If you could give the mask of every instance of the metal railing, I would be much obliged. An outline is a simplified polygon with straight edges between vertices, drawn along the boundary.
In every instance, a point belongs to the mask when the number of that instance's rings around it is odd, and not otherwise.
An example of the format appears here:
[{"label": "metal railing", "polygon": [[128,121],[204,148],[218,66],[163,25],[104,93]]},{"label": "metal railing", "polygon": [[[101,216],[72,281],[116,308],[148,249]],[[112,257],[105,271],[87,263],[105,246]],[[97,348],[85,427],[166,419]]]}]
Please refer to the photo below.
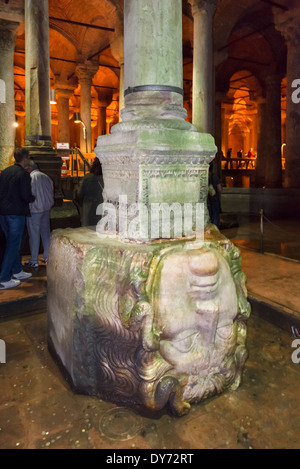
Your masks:
[{"label": "metal railing", "polygon": [[87,172],[89,172],[91,168],[91,164],[89,160],[95,158],[95,154],[87,154],[93,158],[88,158],[83,154],[79,148],[72,148],[70,149],[69,170],[69,175],[72,177],[77,177],[77,178],[85,176]]}]

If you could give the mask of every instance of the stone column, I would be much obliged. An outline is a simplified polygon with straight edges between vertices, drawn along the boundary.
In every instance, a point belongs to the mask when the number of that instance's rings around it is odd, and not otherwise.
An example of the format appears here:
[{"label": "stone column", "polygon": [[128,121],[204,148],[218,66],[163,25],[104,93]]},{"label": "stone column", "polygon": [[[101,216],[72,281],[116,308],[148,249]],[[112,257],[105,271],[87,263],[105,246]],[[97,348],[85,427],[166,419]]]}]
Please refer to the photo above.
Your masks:
[{"label": "stone column", "polygon": [[0,170],[4,169],[13,162],[13,156],[15,145],[15,129],[13,125],[15,118],[14,84],[14,55],[16,35],[16,30],[19,25],[19,23],[2,20],[0,20],[0,80],[3,80],[5,90],[3,103],[0,103]]},{"label": "stone column", "polygon": [[106,125],[106,111],[107,107],[111,104],[112,100],[112,92],[110,91],[101,91],[99,92],[98,93],[99,113],[98,128],[98,136],[105,135],[106,133],[107,126]]},{"label": "stone column", "polygon": [[50,72],[49,39],[48,6],[48,0],[41,2],[38,0],[25,0],[25,24],[26,38],[25,42],[26,48],[25,52],[26,62],[26,66],[25,70],[26,76],[26,132],[28,143],[39,141],[41,145],[51,147],[51,120],[50,97]]},{"label": "stone column", "polygon": [[99,105],[99,109],[98,126],[98,136],[105,135],[106,133],[106,106]]},{"label": "stone column", "polygon": [[[100,137],[95,151],[102,163],[105,187],[104,200],[119,207],[119,195],[125,195],[129,204],[143,204],[150,212],[152,203],[176,204],[182,207],[185,202],[198,203],[202,202],[206,207],[207,191],[208,165],[217,152],[212,135],[197,132],[197,128],[185,120],[187,113],[183,106],[182,26],[182,0],[165,0],[161,2],[154,2],[150,0],[126,0],[124,4],[124,45],[125,67],[124,85],[125,107],[122,112],[122,121],[111,128],[111,135]],[[208,221],[208,213],[206,208],[206,221]]]},{"label": "stone column", "polygon": [[296,187],[300,187],[300,167],[299,146],[300,124],[300,106],[299,99],[296,99],[295,92],[294,81],[300,79],[300,32],[299,28],[300,18],[300,6],[298,1],[287,0],[287,5],[290,9],[286,12],[282,12],[274,8],[274,14],[276,26],[284,36],[287,42],[287,99],[286,122],[286,140],[285,187],[291,188]]},{"label": "stone column", "polygon": [[91,135],[91,92],[92,80],[99,68],[97,64],[87,64],[78,64],[76,70],[76,71],[81,88],[80,109],[81,118],[86,128],[86,140],[84,137],[84,128],[82,127],[81,133],[80,148],[83,153],[91,153],[92,148]]},{"label": "stone column", "polygon": [[48,0],[25,0],[25,69],[26,77],[25,81],[26,91],[26,129],[25,146],[29,151],[33,160],[38,164],[39,168],[53,179],[54,185],[54,193],[57,204],[62,204],[63,196],[61,189],[61,181],[60,170],[62,163],[61,159],[52,148],[51,129],[50,84],[50,64],[49,41],[49,23]]},{"label": "stone column", "polygon": [[183,108],[182,22],[181,0],[161,2],[153,2],[149,0],[138,1],[134,0],[125,2],[124,38],[125,58],[124,82],[125,93],[125,109],[121,116],[123,120],[163,117],[178,117],[186,119],[186,112]]},{"label": "stone column", "polygon": [[124,108],[125,106],[124,95],[124,37],[121,31],[119,31],[118,30],[116,39],[111,43],[111,47],[112,53],[115,58],[119,63],[120,69],[120,74],[119,95],[119,120],[121,120],[121,112]]},{"label": "stone column", "polygon": [[268,146],[266,143],[267,130],[268,120],[266,106],[266,100],[262,98],[258,100],[258,116],[257,131],[258,135],[257,148],[257,158],[256,162],[255,183],[255,187],[261,187],[265,186],[266,182],[266,163],[268,155]]},{"label": "stone column", "polygon": [[[69,124],[70,120],[70,116],[69,101],[74,92],[75,87],[68,85],[56,82],[55,86],[56,94],[57,107],[58,117],[58,126],[57,143],[68,143],[70,148],[70,126]],[[57,154],[61,157],[70,157],[70,149],[57,149]]]},{"label": "stone column", "polygon": [[216,97],[215,108],[215,126],[214,133],[216,145],[218,150],[214,162],[214,169],[220,178],[221,180],[222,172],[222,129],[223,125],[222,118],[223,115],[222,102],[224,98],[223,94],[219,93]]},{"label": "stone column", "polygon": [[192,12],[194,20],[194,26],[193,81],[193,123],[199,132],[214,133],[213,124],[213,111],[214,81],[213,58],[213,15],[215,10],[216,0],[188,0],[192,7]]},{"label": "stone column", "polygon": [[227,151],[229,147],[229,112],[227,107],[225,107],[223,113],[222,121],[223,125],[223,129],[222,134],[224,138],[224,156],[226,156]]},{"label": "stone column", "polygon": [[70,132],[69,125],[70,115],[69,104],[69,100],[74,93],[74,87],[67,87],[67,85],[61,85],[56,83],[55,87],[56,93],[57,106],[58,116],[58,143],[70,143]]},{"label": "stone column", "polygon": [[268,151],[266,163],[266,174],[265,178],[266,186],[270,188],[277,188],[282,186],[282,174],[281,151],[281,77],[278,75],[273,75],[266,78],[266,100],[267,122],[267,147]]}]

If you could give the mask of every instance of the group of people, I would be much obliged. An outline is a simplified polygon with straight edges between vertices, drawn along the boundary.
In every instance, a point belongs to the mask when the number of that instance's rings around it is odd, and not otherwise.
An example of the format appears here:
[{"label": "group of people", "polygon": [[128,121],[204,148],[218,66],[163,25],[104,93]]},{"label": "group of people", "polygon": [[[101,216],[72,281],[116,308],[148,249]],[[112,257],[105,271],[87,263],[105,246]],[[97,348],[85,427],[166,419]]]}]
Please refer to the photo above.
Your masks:
[{"label": "group of people", "polygon": [[29,236],[29,244],[31,256],[29,262],[23,265],[30,267],[37,267],[40,244],[42,238],[43,250],[43,262],[47,263],[50,240],[50,210],[54,203],[53,182],[47,175],[39,171],[38,167],[30,158],[29,151],[24,148],[17,150],[14,155],[15,164],[5,169],[0,175],[0,226],[5,239],[5,249],[3,255],[0,276],[0,290],[17,287],[23,280],[27,280],[32,277],[32,273],[23,271],[21,247],[24,232],[26,225]]},{"label": "group of people", "polygon": [[[32,273],[23,271],[21,247],[24,232],[26,225],[29,237],[30,259],[24,266],[36,268],[39,264],[38,260],[41,238],[43,247],[43,262],[47,264],[50,241],[50,210],[54,204],[53,183],[49,176],[39,170],[38,166],[30,159],[29,152],[24,148],[14,152],[15,164],[5,169],[0,175],[0,209],[1,245],[6,242],[5,250],[2,256],[2,264],[0,274],[0,289],[16,288],[22,281],[30,278]],[[89,174],[85,176],[76,193],[76,198],[80,208],[82,226],[91,226],[96,225],[99,219],[97,215],[97,207],[103,200],[103,181],[101,163],[96,157]],[[209,215],[212,223],[219,227],[220,223],[220,194],[222,190],[221,182],[213,170],[211,164],[209,173],[208,204]]]},{"label": "group of people", "polygon": [[250,162],[253,168],[253,159],[252,161],[250,160],[255,158],[255,155],[253,149],[251,147],[245,156],[242,149],[238,151],[237,152],[237,159],[240,160],[236,162],[236,166],[232,165],[235,161],[232,156],[232,148],[229,148],[226,153],[226,158],[223,153],[222,151],[222,159],[226,160],[225,166],[225,170],[232,169],[236,167],[239,169],[245,166],[245,169],[248,169]]},{"label": "group of people", "polygon": [[[25,267],[34,268],[39,266],[38,258],[40,250],[40,243],[42,239],[43,253],[42,263],[47,264],[50,241],[50,211],[54,203],[54,192],[53,183],[49,176],[39,170],[38,166],[31,160],[28,150],[24,148],[17,150],[14,155],[15,164],[5,169],[0,175],[0,285],[0,289],[7,289],[17,287],[24,280],[28,280],[33,274],[23,270],[21,251],[24,232],[26,226],[29,239],[30,257],[29,261],[24,263]],[[95,158],[90,171],[83,179],[77,191],[76,198],[79,208],[82,226],[91,226],[96,225],[100,217],[96,214],[98,205],[103,201],[103,185],[102,168],[99,159]]]}]

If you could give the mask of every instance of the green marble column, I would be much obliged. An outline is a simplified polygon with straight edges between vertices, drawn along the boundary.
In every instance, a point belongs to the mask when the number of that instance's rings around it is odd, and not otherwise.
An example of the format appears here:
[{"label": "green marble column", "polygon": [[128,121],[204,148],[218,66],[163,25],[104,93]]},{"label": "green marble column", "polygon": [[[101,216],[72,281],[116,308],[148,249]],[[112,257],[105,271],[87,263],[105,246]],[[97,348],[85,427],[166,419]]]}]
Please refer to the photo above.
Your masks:
[{"label": "green marble column", "polygon": [[95,151],[102,163],[105,183],[104,201],[119,207],[119,195],[127,197],[128,204],[143,204],[149,211],[153,203],[179,204],[182,208],[184,203],[204,203],[206,224],[208,220],[206,206],[208,165],[215,155],[216,149],[213,138],[209,134],[198,133],[195,127],[185,120],[187,115],[183,105],[182,73],[182,0],[166,0],[162,2],[153,2],[149,0],[126,0],[124,13],[125,107],[121,113],[122,121],[113,127],[110,135],[100,136]]},{"label": "green marble column", "polygon": [[51,128],[50,87],[50,62],[49,39],[49,23],[48,0],[25,0],[25,72],[26,76],[25,80],[26,94],[25,100],[26,108],[26,129],[25,146],[29,151],[32,158],[38,165],[40,170],[49,175],[52,179],[54,183],[54,194],[57,204],[61,204],[63,199],[60,174],[62,162],[52,147]]},{"label": "green marble column", "polygon": [[14,84],[14,55],[16,36],[16,30],[19,25],[19,23],[2,20],[0,20],[0,79],[3,80],[3,100],[0,101],[0,170],[3,170],[14,161],[13,157],[15,146],[15,129],[13,125],[15,118]]}]

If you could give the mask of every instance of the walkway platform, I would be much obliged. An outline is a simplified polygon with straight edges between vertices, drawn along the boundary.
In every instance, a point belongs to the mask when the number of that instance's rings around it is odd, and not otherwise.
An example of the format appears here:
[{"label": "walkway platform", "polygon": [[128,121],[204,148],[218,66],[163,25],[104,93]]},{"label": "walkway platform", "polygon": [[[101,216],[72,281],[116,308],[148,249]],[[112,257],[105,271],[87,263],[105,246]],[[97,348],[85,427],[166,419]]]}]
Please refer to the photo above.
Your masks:
[{"label": "walkway platform", "polygon": [[[35,312],[38,311],[46,310],[47,304],[47,282],[46,267],[40,262],[41,265],[37,268],[31,269],[24,267],[24,271],[30,272],[33,274],[30,279],[21,283],[21,285],[14,289],[0,290],[0,321],[26,315],[30,315]],[[23,262],[26,262],[29,258],[29,256],[23,256]]]},{"label": "walkway platform", "polygon": [[243,263],[243,270],[247,277],[248,298],[251,304],[253,313],[258,315],[264,319],[281,328],[289,332],[295,328],[300,331],[300,293],[299,289],[300,269],[300,262],[293,260],[284,258],[271,254],[264,254],[258,253],[241,248]]}]

